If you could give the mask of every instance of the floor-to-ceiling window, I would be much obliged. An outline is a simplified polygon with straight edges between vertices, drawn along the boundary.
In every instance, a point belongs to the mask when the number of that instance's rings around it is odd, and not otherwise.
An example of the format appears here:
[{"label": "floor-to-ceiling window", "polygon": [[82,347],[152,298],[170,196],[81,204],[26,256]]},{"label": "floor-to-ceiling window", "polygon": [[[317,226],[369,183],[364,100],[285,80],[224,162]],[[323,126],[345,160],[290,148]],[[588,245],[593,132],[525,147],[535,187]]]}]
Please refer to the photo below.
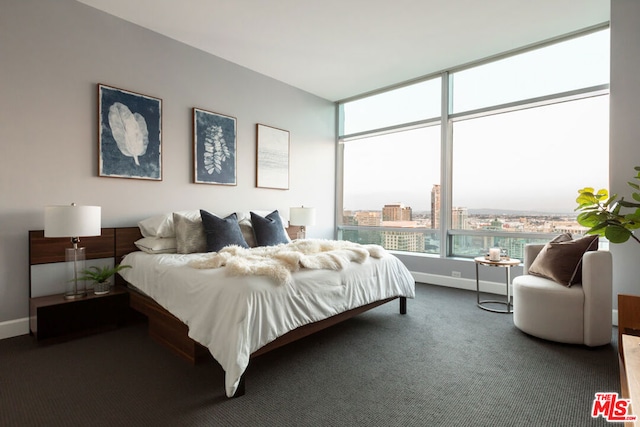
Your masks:
[{"label": "floor-to-ceiling window", "polygon": [[342,205],[340,225],[340,238],[361,243],[376,243],[390,249],[412,252],[440,253],[440,234],[433,229],[429,213],[431,209],[430,191],[422,192],[418,187],[427,182],[436,184],[440,181],[441,147],[441,80],[439,76],[419,83],[345,103],[341,107],[345,137],[340,140],[342,167]]},{"label": "floor-to-ceiling window", "polygon": [[578,189],[585,186],[608,187],[608,106],[609,58],[608,29],[601,29],[514,53],[504,57],[459,69],[448,70],[415,83],[340,103],[340,139],[339,238],[368,243],[377,243],[394,250],[464,257],[476,256],[491,246],[502,246],[513,256],[520,257],[525,243],[544,240],[566,230],[578,235],[584,231],[575,221],[575,199]]}]

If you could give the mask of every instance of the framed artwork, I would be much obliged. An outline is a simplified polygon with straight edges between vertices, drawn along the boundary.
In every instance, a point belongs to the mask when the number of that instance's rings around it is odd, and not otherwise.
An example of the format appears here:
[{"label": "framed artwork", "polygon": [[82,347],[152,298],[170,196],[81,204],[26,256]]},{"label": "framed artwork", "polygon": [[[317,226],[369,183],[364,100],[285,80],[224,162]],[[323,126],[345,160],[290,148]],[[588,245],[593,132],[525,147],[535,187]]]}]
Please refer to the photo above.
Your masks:
[{"label": "framed artwork", "polygon": [[194,182],[199,183],[225,185],[237,185],[237,167],[236,118],[196,108],[193,108],[194,174]]},{"label": "framed artwork", "polygon": [[157,98],[100,84],[98,84],[99,133],[98,152],[98,176],[105,177],[131,178],[162,181],[162,100]]},{"label": "framed artwork", "polygon": [[290,140],[288,131],[275,128],[261,124],[257,124],[256,136],[257,142],[257,158],[256,187],[280,189],[289,190],[289,162]]}]

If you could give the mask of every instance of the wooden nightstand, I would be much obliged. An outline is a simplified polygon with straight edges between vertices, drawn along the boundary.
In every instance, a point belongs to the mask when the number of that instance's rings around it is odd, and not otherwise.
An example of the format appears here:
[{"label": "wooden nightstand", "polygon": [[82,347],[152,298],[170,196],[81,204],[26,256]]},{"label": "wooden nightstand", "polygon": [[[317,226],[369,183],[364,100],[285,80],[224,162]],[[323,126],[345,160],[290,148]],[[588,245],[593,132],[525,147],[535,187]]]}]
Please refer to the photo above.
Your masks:
[{"label": "wooden nightstand", "polygon": [[[640,296],[636,295],[632,295],[618,294],[618,341],[619,363],[621,390],[622,397],[629,399],[633,393],[640,394],[640,366],[637,347],[633,349],[629,348],[624,348],[630,344],[638,344],[638,338],[640,335]],[[639,417],[636,422],[625,422],[625,426],[640,426],[640,404],[632,402],[631,409],[631,413]],[[626,360],[630,355],[633,360]]]},{"label": "wooden nightstand", "polygon": [[63,294],[40,297],[30,298],[30,330],[39,342],[49,342],[66,340],[118,327],[125,323],[128,317],[129,293],[124,287],[116,286],[106,295],[96,295],[89,293],[86,297],[73,300],[65,300]]}]

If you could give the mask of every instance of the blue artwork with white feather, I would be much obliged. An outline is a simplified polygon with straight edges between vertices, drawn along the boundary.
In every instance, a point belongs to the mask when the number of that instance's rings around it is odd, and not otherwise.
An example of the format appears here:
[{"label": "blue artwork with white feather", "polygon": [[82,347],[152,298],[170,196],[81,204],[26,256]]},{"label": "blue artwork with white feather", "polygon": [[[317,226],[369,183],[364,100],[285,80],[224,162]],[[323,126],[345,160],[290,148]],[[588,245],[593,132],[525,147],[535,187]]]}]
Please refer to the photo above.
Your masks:
[{"label": "blue artwork with white feather", "polygon": [[99,111],[100,131],[99,140],[99,176],[161,180],[162,176],[161,139],[162,126],[161,119],[161,100],[155,98],[99,84]]}]

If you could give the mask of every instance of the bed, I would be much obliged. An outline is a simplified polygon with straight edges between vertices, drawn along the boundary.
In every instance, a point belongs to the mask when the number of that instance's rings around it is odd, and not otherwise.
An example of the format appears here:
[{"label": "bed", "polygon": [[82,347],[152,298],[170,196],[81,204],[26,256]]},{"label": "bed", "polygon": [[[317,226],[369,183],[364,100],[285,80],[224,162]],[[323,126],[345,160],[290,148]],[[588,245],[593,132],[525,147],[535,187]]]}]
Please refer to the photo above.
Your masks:
[{"label": "bed", "polygon": [[196,268],[197,263],[217,255],[199,252],[189,253],[150,253],[140,250],[136,244],[147,237],[143,227],[127,227],[114,229],[114,258],[134,267],[120,271],[119,283],[130,287],[130,307],[148,317],[150,336],[193,364],[212,356],[225,370],[225,392],[228,397],[236,397],[244,394],[244,373],[252,358],[311,334],[380,305],[398,299],[400,303],[400,314],[406,314],[406,299],[415,296],[415,283],[410,273],[398,259],[385,251],[379,252],[372,251],[364,260],[350,261],[338,269],[304,268],[292,272],[287,280],[283,281],[267,275],[230,275],[229,267],[213,268]]}]

